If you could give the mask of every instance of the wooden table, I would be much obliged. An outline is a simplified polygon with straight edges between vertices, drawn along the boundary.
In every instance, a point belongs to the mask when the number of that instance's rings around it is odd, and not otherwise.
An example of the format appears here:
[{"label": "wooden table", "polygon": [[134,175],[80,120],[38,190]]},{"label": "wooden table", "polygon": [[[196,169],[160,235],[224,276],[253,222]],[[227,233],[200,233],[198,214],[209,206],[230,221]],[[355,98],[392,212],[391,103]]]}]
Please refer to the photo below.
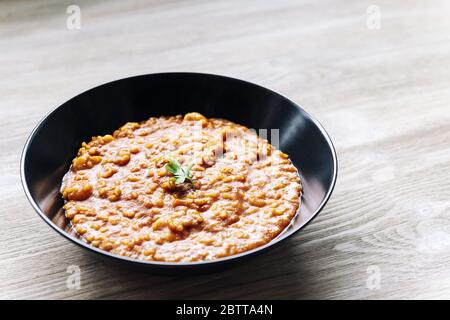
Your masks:
[{"label": "wooden table", "polygon": [[[253,1],[225,0],[221,1],[55,1],[1,1],[0,9],[0,298],[58,299],[91,298],[333,298],[347,299],[386,298],[450,298],[450,18],[450,2],[446,0],[428,1],[357,0]],[[132,75],[164,71],[190,71],[216,73],[249,80],[279,91],[300,103],[320,120],[332,137],[339,155],[340,171],[335,192],[325,209],[313,223],[276,249],[234,267],[206,275],[162,276],[140,273],[112,265],[65,240],[44,223],[27,202],[20,183],[19,170],[20,153],[30,131],[47,112],[74,95],[101,83]],[[81,29],[68,29],[66,8],[74,2],[81,8]],[[67,288],[69,266],[79,266],[81,273],[81,289]]]}]

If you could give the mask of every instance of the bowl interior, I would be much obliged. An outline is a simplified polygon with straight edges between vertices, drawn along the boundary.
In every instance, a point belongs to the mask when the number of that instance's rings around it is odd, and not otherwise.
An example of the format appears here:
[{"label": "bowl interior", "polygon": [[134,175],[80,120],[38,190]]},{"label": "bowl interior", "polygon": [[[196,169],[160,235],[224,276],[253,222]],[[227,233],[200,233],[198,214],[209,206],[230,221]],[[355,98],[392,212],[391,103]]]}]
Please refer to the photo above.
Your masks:
[{"label": "bowl interior", "polygon": [[91,136],[109,134],[128,121],[141,121],[153,116],[184,114],[188,112],[197,111],[208,117],[224,118],[257,130],[262,129],[279,129],[279,144],[282,151],[288,154],[301,174],[304,191],[300,212],[285,231],[275,241],[280,241],[299,229],[315,216],[325,203],[331,193],[335,181],[337,168],[335,152],[330,140],[322,127],[297,105],[288,99],[267,89],[244,81],[220,76],[190,73],[164,73],[132,77],[105,84],[87,91],[71,99],[49,114],[36,128],[26,144],[22,160],[22,177],[25,189],[32,203],[40,214],[54,227],[65,233],[76,237],[62,211],[63,202],[59,192],[61,181],[82,142],[88,140]]}]

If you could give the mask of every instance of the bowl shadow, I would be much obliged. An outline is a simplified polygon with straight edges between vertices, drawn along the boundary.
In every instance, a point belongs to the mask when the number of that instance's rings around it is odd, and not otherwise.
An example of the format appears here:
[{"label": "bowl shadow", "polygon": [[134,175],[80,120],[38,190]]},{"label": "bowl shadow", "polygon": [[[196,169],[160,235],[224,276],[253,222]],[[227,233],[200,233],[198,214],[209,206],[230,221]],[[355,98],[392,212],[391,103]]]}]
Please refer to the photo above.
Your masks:
[{"label": "bowl shadow", "polygon": [[[261,255],[255,256],[251,259],[240,260],[224,268],[215,268],[208,272],[200,272],[190,273],[188,277],[180,276],[153,274],[142,269],[131,269],[123,265],[100,259],[93,262],[90,254],[88,258],[94,263],[96,271],[88,277],[92,286],[90,290],[96,294],[90,298],[101,299],[235,299],[301,299],[309,296],[308,289],[310,287],[311,271],[307,271],[302,262],[301,251],[295,249],[292,243],[298,237],[294,237]],[[111,280],[106,282],[102,275],[106,272]]]}]

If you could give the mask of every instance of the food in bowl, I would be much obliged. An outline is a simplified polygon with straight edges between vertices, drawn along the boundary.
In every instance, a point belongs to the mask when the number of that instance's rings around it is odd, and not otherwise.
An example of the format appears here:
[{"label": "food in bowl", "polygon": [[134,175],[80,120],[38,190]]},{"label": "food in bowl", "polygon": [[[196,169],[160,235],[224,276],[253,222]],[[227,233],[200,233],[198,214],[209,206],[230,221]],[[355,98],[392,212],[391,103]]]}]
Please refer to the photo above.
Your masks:
[{"label": "food in bowl", "polygon": [[69,170],[63,178],[61,192],[65,202],[65,214],[80,237],[95,247],[120,255],[142,260],[172,262],[190,262],[219,259],[253,249],[269,242],[283,231],[299,209],[302,190],[299,174],[287,155],[246,127],[223,119],[208,118],[194,112],[185,115],[154,117],[139,123],[129,122],[110,135],[93,137],[89,143],[83,142]]}]

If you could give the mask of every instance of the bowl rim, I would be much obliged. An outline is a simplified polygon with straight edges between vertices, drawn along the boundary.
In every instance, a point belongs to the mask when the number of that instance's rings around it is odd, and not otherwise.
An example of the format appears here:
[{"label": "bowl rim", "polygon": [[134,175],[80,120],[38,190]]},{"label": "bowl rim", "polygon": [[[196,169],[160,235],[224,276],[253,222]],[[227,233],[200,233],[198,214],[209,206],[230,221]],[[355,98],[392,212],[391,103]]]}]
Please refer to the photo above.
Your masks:
[{"label": "bowl rim", "polygon": [[[80,246],[92,252],[109,258],[121,260],[136,265],[155,267],[182,268],[208,265],[212,266],[234,261],[260,253],[277,244],[278,244],[291,237],[310,223],[323,209],[326,204],[329,200],[335,187],[338,173],[338,162],[336,150],[329,135],[320,122],[308,112],[303,107],[282,94],[255,83],[233,77],[207,73],[191,72],[159,72],[157,73],[140,74],[121,78],[97,85],[74,95],[70,98],[61,103],[50,111],[38,122],[29,135],[25,143],[21,153],[20,166],[20,173],[21,183],[27,198],[32,207],[45,222],[52,228],[67,239]],[[306,222],[295,230],[282,237],[276,237],[269,242],[261,246],[233,255],[217,259],[192,262],[174,262],[152,261],[140,260],[111,253],[92,246],[80,239],[76,238],[59,227],[49,219],[41,209],[32,196],[27,183],[25,175],[25,161],[30,145],[36,134],[43,126],[46,120],[61,107],[68,102],[83,94],[96,89],[100,87],[110,85],[114,83],[135,78],[150,76],[162,76],[164,75],[170,75],[174,76],[179,75],[190,76],[211,77],[240,82],[244,85],[251,86],[277,96],[285,100],[301,110],[308,119],[316,125],[324,137],[331,151],[333,162],[333,168],[332,179],[325,196],[320,204]]]}]

